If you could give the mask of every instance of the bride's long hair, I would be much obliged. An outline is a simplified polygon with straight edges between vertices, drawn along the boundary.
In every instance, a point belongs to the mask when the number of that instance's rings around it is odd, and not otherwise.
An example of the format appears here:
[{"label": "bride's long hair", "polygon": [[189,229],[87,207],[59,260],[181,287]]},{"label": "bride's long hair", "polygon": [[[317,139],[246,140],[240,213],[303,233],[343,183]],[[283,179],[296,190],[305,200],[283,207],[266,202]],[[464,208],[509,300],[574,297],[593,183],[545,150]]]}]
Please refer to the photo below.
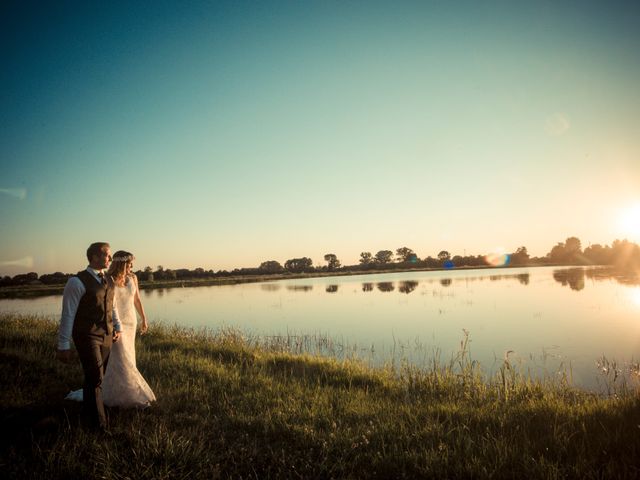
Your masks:
[{"label": "bride's long hair", "polygon": [[126,283],[127,278],[127,264],[133,261],[135,258],[132,253],[120,250],[113,255],[112,261],[107,272],[109,276],[111,276],[113,280],[117,285],[122,286]]}]

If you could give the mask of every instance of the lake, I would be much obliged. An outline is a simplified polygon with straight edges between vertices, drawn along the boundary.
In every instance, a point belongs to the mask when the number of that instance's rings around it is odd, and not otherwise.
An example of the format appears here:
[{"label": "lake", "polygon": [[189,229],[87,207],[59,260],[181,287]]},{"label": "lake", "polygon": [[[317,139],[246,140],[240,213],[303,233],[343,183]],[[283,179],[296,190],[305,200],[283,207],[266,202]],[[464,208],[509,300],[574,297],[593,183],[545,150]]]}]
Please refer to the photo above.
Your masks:
[{"label": "lake", "polygon": [[[356,356],[372,364],[407,361],[419,365],[426,364],[437,351],[441,362],[449,361],[468,332],[471,356],[488,374],[499,369],[507,353],[510,362],[535,375],[557,376],[559,371],[571,377],[572,384],[601,391],[613,378],[604,374],[607,365],[602,358],[615,362],[622,375],[637,383],[640,346],[640,283],[637,277],[601,267],[539,267],[425,272],[410,272],[287,280],[222,286],[145,290],[140,293],[150,321],[199,328],[234,328],[265,341],[288,342],[303,350],[339,357]],[[60,295],[29,299],[0,299],[0,312],[35,313],[59,317],[61,300]]]}]

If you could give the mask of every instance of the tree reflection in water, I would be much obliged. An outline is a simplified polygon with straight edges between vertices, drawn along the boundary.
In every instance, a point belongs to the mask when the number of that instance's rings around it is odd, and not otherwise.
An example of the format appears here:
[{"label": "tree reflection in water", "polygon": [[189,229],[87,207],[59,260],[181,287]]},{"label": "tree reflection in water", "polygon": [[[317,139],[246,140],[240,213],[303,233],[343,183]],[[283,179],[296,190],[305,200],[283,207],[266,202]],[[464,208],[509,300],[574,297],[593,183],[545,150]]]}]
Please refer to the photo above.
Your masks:
[{"label": "tree reflection in water", "polygon": [[408,294],[414,291],[420,282],[411,280],[409,281],[404,281],[400,282],[399,288],[399,292],[403,293]]},{"label": "tree reflection in water", "polygon": [[313,285],[289,285],[288,284],[287,289],[291,291],[297,291],[295,292],[301,291],[305,292],[310,291],[313,289]]},{"label": "tree reflection in water", "polygon": [[365,292],[369,292],[373,291],[374,286],[373,283],[362,283],[362,291]]},{"label": "tree reflection in water", "polygon": [[584,268],[571,268],[564,270],[555,270],[553,273],[553,278],[564,286],[568,285],[571,289],[576,291],[580,291],[584,289],[585,283],[585,273]]},{"label": "tree reflection in water", "polygon": [[608,280],[612,279],[623,285],[635,286],[640,285],[640,271],[633,269],[626,269],[615,267],[604,267],[600,268],[589,269],[584,272],[587,278],[598,281]]},{"label": "tree reflection in water", "polygon": [[394,290],[395,288],[393,283],[391,282],[378,282],[377,285],[378,290],[382,292],[390,292]]}]

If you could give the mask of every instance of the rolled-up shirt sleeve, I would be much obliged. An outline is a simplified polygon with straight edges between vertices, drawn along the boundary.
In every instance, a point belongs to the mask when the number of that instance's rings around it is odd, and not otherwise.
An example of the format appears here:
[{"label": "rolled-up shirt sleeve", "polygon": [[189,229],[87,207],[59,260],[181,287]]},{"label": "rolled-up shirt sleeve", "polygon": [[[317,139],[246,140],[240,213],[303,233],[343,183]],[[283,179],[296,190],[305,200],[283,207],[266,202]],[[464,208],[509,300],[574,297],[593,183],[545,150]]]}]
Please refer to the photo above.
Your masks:
[{"label": "rolled-up shirt sleeve", "polygon": [[85,288],[80,279],[76,277],[71,277],[66,283],[63,294],[61,318],[58,339],[58,350],[69,350],[70,346],[74,320],[77,312],[80,300],[85,293]]}]

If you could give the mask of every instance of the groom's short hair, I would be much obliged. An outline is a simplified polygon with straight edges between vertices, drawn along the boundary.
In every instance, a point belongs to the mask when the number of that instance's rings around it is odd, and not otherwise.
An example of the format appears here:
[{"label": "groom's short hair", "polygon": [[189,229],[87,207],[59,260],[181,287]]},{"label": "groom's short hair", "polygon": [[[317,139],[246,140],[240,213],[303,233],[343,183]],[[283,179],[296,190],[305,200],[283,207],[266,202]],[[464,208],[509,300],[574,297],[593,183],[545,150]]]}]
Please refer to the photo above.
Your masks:
[{"label": "groom's short hair", "polygon": [[91,262],[94,255],[99,255],[102,250],[102,248],[106,246],[110,247],[109,243],[105,242],[95,242],[90,245],[87,250],[86,253],[88,261]]}]

